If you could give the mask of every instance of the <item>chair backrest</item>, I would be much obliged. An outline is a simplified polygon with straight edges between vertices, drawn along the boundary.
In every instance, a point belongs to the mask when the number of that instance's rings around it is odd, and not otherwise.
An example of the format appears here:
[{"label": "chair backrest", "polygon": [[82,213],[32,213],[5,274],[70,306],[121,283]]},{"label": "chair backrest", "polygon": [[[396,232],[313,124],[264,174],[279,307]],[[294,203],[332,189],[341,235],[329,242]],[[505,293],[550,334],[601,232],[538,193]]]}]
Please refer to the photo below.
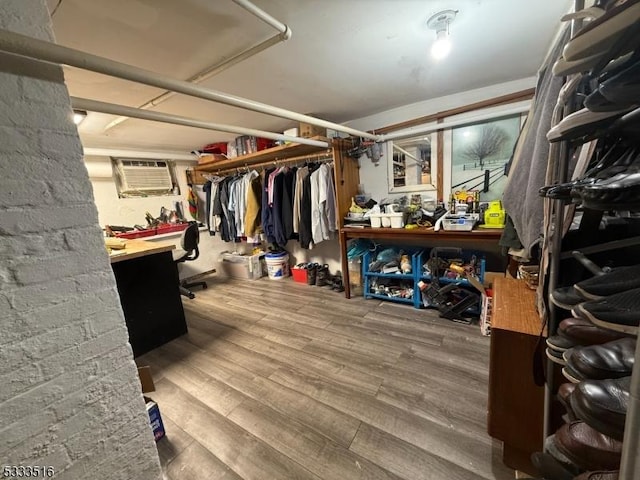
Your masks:
[{"label": "chair backrest", "polygon": [[199,240],[199,230],[197,222],[189,222],[189,226],[183,231],[181,238],[181,248],[189,253],[194,252],[195,256],[187,258],[187,260],[194,260],[199,254],[198,246]]}]

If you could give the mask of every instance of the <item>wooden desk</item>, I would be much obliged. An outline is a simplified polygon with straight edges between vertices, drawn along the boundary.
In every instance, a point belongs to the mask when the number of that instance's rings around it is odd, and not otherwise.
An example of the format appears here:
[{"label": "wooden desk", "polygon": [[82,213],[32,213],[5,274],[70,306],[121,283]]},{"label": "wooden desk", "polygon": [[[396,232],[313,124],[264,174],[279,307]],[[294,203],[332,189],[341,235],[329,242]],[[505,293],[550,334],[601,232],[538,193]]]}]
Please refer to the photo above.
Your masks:
[{"label": "wooden desk", "polygon": [[343,281],[345,289],[345,297],[350,298],[350,291],[349,274],[347,254],[347,243],[349,239],[363,238],[381,240],[392,240],[401,242],[405,241],[424,241],[437,242],[441,241],[450,243],[484,241],[489,241],[496,244],[502,234],[502,229],[479,229],[468,232],[456,231],[447,231],[441,230],[437,232],[432,228],[401,229],[387,228],[363,228],[345,227],[340,229],[340,243]]},{"label": "wooden desk", "polygon": [[543,438],[543,420],[544,388],[535,384],[533,374],[533,362],[542,323],[535,308],[535,292],[527,287],[524,281],[511,278],[495,278],[493,285],[493,311],[491,333],[490,366],[488,404],[488,431],[489,435],[504,442],[503,449],[503,463],[511,468],[538,476],[530,462],[531,453],[542,450]]},{"label": "wooden desk", "polygon": [[137,239],[131,239],[126,241],[126,248],[119,250],[112,250],[110,257],[111,264],[144,256],[174,250],[176,245],[170,243],[162,242],[154,242]]},{"label": "wooden desk", "polygon": [[136,239],[127,240],[125,250],[112,251],[111,262],[129,335],[129,340],[136,357],[188,332],[178,286],[179,282],[177,267],[172,257],[171,251],[176,245],[164,242],[153,242]]}]

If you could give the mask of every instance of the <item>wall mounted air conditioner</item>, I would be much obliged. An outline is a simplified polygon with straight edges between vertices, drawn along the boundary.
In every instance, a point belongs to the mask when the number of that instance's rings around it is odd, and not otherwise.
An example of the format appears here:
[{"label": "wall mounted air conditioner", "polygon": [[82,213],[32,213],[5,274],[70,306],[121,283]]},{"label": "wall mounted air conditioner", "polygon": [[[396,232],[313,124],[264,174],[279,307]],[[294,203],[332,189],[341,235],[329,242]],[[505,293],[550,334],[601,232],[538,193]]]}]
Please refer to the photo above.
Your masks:
[{"label": "wall mounted air conditioner", "polygon": [[169,163],[165,161],[130,159],[116,159],[116,166],[121,183],[120,194],[129,194],[151,192],[170,191],[173,186]]}]

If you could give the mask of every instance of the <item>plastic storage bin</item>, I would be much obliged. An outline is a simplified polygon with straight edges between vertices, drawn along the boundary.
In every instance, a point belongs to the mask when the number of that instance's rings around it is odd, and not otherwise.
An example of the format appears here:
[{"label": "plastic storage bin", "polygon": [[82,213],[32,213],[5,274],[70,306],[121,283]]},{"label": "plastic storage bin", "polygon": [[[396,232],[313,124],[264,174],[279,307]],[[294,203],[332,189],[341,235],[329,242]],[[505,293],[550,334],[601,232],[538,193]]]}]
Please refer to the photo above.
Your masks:
[{"label": "plastic storage bin", "polygon": [[227,276],[234,278],[254,280],[261,278],[263,275],[262,258],[265,254],[251,255],[244,255],[235,253],[223,252],[220,259],[221,269]]}]

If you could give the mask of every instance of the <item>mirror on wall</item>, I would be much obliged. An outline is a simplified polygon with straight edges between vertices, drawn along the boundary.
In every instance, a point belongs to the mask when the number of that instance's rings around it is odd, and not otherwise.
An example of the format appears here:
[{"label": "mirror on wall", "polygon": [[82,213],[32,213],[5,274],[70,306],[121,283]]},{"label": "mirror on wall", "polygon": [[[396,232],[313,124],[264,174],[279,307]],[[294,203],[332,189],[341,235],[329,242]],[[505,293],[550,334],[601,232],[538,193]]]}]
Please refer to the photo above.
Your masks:
[{"label": "mirror on wall", "polygon": [[388,165],[389,192],[406,192],[430,190],[436,190],[435,182],[436,176],[435,171],[436,163],[435,134],[428,134],[417,137],[389,142]]}]

